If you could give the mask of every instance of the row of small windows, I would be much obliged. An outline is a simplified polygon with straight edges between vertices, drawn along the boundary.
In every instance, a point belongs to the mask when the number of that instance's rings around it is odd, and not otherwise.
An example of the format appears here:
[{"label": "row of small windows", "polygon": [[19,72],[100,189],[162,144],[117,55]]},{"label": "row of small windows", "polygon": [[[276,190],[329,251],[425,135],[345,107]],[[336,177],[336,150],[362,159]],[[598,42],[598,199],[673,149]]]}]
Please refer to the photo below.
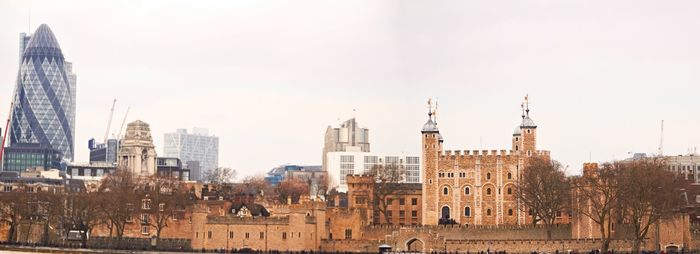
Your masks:
[{"label": "row of small windows", "polygon": [[[453,178],[455,174],[453,173],[449,173],[439,172],[438,175],[438,177],[443,178],[446,176],[448,178]],[[460,172],[459,175],[460,178],[466,178],[466,176],[467,176],[465,172]],[[490,172],[486,174],[486,179],[489,180],[491,179],[491,174]],[[512,173],[508,172],[510,173],[507,173],[507,179],[512,179]]]},{"label": "row of small windows", "polygon": [[[443,187],[443,195],[447,196],[448,194],[449,196],[449,187]],[[464,190],[464,194],[466,195],[470,195],[470,187],[465,187]],[[512,188],[508,187],[507,189],[506,187],[506,192],[508,195],[512,195],[513,193]],[[491,195],[492,193],[492,189],[490,188],[486,188],[486,195]],[[499,195],[500,193],[500,188],[499,190]]]},{"label": "row of small windows", "polygon": [[[464,216],[467,217],[471,217],[471,208],[469,207],[465,207],[464,210]],[[514,215],[514,213],[513,209],[508,209],[507,213],[509,217]],[[491,209],[487,209],[486,212],[486,216],[490,216],[492,215],[492,211]]]},{"label": "row of small windows", "polygon": [[[288,234],[287,232],[282,232],[282,240],[286,240],[289,237],[294,238],[295,234],[292,232]],[[208,231],[206,235],[207,240],[208,239],[212,239],[213,235],[212,231]],[[228,237],[229,239],[233,239],[235,235],[234,236],[234,232],[230,231],[228,233]],[[265,233],[263,232],[259,232],[259,239],[265,239]],[[246,232],[244,235],[245,239],[250,239],[250,233]],[[199,238],[199,232],[195,232],[195,238]],[[297,232],[297,238],[301,238],[301,232]]]}]

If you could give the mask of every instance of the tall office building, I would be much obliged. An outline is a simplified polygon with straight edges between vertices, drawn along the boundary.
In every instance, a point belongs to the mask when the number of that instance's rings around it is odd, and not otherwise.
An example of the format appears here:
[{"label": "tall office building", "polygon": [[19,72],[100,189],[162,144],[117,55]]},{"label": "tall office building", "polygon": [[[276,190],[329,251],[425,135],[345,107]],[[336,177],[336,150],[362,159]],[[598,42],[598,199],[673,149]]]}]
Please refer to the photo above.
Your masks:
[{"label": "tall office building", "polygon": [[74,136],[76,103],[76,76],[72,71],[72,64],[65,61],[64,56],[54,35],[46,24],[41,24],[33,35],[20,34],[20,48],[21,56],[15,92],[13,100],[14,104],[12,111],[9,142],[10,147],[17,144],[38,144],[42,147],[48,147],[61,153],[63,161],[72,161],[74,156]]},{"label": "tall office building", "polygon": [[328,171],[328,167],[327,154],[330,152],[341,152],[348,151],[348,147],[353,147],[352,150],[358,150],[361,152],[370,152],[369,133],[369,129],[359,127],[354,117],[341,124],[339,128],[335,128],[328,126],[325,134],[322,158],[322,167],[324,171]]},{"label": "tall office building", "polygon": [[199,171],[191,176],[192,180],[199,180],[209,171],[218,167],[219,138],[215,136],[209,135],[207,129],[198,128],[194,128],[192,134],[188,133],[186,129],[177,129],[175,133],[166,133],[164,136],[164,153],[166,157],[175,157],[188,164],[187,167],[194,161],[198,162]]},{"label": "tall office building", "polygon": [[348,188],[346,180],[346,175],[360,175],[370,173],[375,166],[386,166],[393,165],[398,167],[403,174],[400,181],[402,183],[420,183],[420,157],[416,155],[408,155],[404,154],[392,155],[381,154],[366,152],[362,152],[355,148],[350,148],[346,151],[340,152],[330,152],[327,154],[328,170],[325,172],[328,174],[329,186],[336,189],[340,192],[346,192]]}]

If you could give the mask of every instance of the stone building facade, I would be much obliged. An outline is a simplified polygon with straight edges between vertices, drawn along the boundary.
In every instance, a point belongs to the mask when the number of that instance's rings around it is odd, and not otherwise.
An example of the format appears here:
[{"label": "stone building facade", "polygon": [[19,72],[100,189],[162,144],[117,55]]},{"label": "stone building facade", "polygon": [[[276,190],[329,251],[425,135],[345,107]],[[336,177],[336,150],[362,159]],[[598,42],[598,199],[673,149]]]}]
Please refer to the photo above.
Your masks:
[{"label": "stone building facade", "polygon": [[[386,194],[380,195],[375,195],[374,185],[372,176],[364,175],[350,175],[346,177],[348,186],[347,196],[349,209],[368,209],[367,216],[365,220],[377,224],[408,225],[420,225],[422,222],[422,193],[421,184],[401,183],[389,183],[388,185]],[[381,196],[385,196],[387,208],[385,213],[381,212],[380,205],[375,199]]]},{"label": "stone building facade", "polygon": [[117,157],[117,166],[128,170],[133,174],[139,176],[151,176],[157,173],[156,157],[157,157],[149,125],[142,121],[138,120],[128,124],[125,137],[122,140]]},{"label": "stone building facade", "polygon": [[531,221],[522,206],[515,197],[517,179],[520,177],[529,157],[534,156],[544,156],[549,157],[549,151],[537,150],[537,126],[529,115],[529,108],[524,108],[521,124],[517,126],[512,136],[512,147],[508,150],[496,150],[450,151],[443,148],[443,139],[431,110],[429,118],[422,128],[422,145],[423,165],[422,169],[423,181],[423,225],[435,225],[443,221],[452,221],[458,224],[481,225],[525,224]]}]

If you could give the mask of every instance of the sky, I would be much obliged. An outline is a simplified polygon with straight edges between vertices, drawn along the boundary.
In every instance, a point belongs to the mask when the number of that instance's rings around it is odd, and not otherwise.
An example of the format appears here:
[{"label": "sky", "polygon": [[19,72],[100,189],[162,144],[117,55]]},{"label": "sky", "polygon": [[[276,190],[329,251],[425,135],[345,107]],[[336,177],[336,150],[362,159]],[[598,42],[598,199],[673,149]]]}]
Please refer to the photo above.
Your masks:
[{"label": "sky", "polygon": [[420,129],[427,119],[427,98],[438,98],[438,123],[447,150],[510,149],[512,131],[519,124],[523,97],[529,93],[531,116],[538,125],[538,148],[551,151],[552,157],[567,166],[567,174],[580,174],[582,163],[625,159],[635,152],[657,153],[661,137],[661,119],[665,122],[663,137],[664,154],[683,154],[700,145],[700,32],[700,1],[292,1],[0,1],[0,85],[0,119],[6,119],[18,72],[19,32],[33,32],[41,23],[49,24],[77,75],[76,161],[88,161],[87,139],[101,139],[106,131],[112,100],[118,99],[110,133],[118,133],[128,106],[127,123],[139,119],[150,124],[157,153],[162,154],[163,134],[181,128],[204,127],[220,139],[219,165],[236,169],[240,177],[260,175],[280,164],[320,164],[324,132],[328,125],[336,126],[347,118],[356,117],[360,125],[369,129],[372,152],[420,154]]}]

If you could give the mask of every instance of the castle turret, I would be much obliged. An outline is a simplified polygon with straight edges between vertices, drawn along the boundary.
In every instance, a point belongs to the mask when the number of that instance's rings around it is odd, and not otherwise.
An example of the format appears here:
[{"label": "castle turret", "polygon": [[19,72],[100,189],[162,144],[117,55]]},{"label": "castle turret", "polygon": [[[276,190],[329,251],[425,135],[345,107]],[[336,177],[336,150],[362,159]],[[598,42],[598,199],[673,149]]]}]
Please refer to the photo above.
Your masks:
[{"label": "castle turret", "polygon": [[534,122],[529,116],[529,104],[528,97],[526,94],[525,98],[525,102],[520,106],[523,110],[522,116],[522,120],[519,126],[515,130],[513,134],[512,143],[513,144],[512,149],[519,153],[527,156],[531,156],[537,154],[536,137],[536,130],[537,126]]},{"label": "castle turret", "polygon": [[434,225],[438,224],[438,213],[437,208],[438,202],[436,194],[438,189],[437,182],[438,156],[442,148],[442,137],[439,132],[437,125],[433,118],[433,113],[430,109],[428,114],[429,118],[421,130],[422,138],[422,167],[423,185],[422,183],[423,203],[423,209],[422,225]]}]

